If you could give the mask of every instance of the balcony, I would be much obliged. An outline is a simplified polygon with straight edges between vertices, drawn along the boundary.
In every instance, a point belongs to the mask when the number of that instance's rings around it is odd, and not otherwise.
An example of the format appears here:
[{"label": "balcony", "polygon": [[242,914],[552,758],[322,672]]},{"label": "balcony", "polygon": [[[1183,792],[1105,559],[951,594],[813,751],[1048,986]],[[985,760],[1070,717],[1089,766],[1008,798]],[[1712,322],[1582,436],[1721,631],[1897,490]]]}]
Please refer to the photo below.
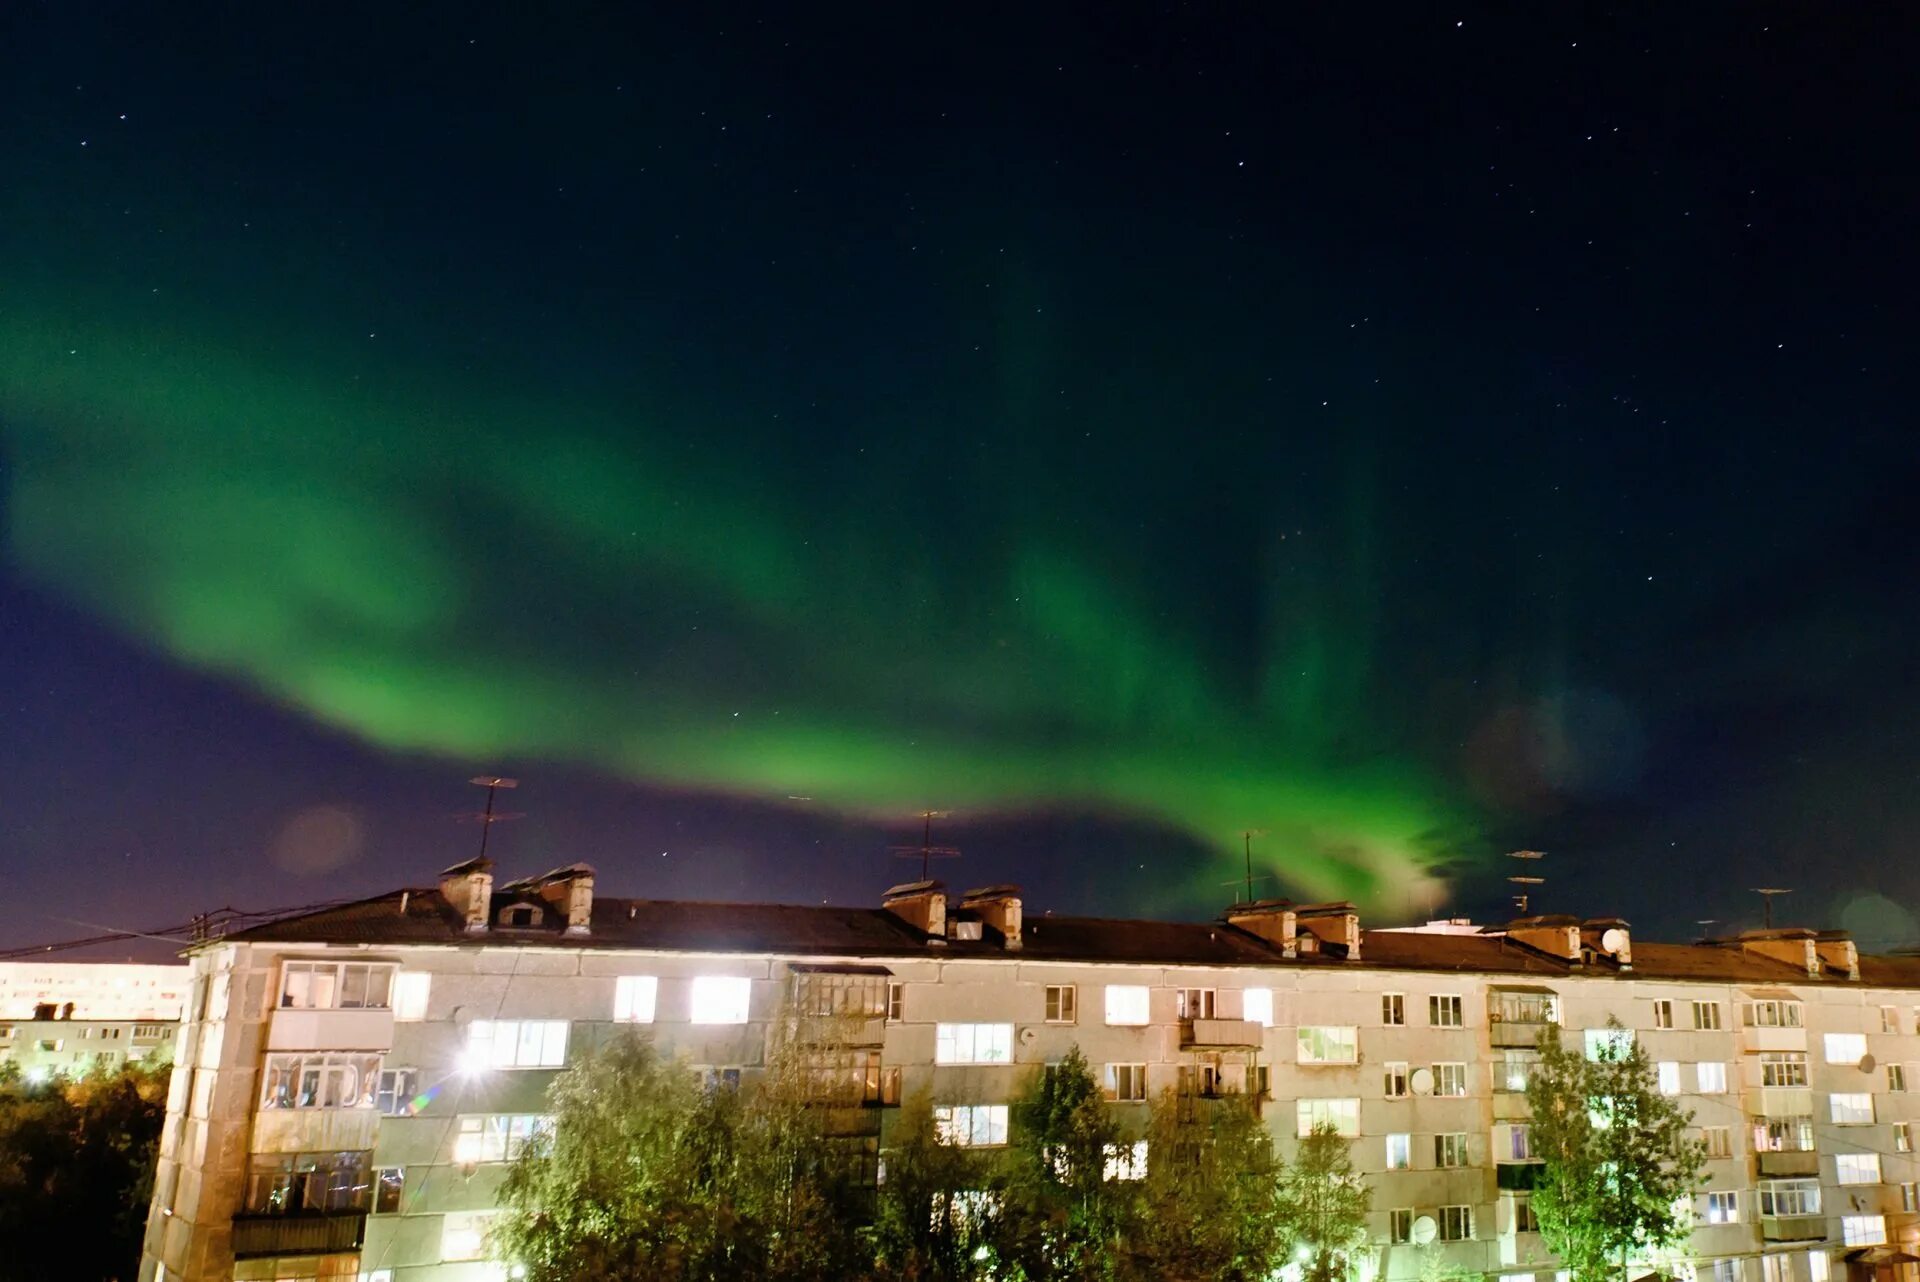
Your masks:
[{"label": "balcony", "polygon": [[1544,1163],[1536,1161],[1519,1162],[1496,1162],[1496,1185],[1498,1189],[1512,1191],[1529,1191],[1534,1188],[1544,1169]]},{"label": "balcony", "polygon": [[1264,1044],[1265,1027],[1257,1021],[1197,1018],[1182,1023],[1183,1046],[1191,1047],[1258,1048]]},{"label": "balcony", "polygon": [[236,1258],[340,1252],[358,1250],[364,1243],[366,1212],[346,1212],[332,1214],[235,1216],[233,1223],[233,1254]]},{"label": "balcony", "polygon": [[1819,1175],[1819,1155],[1816,1150],[1763,1151],[1756,1154],[1757,1172],[1762,1177],[1815,1176]]},{"label": "balcony", "polygon": [[1805,1087],[1763,1087],[1755,1093],[1749,1093],[1755,1105],[1754,1111],[1761,1117],[1772,1119],[1798,1118],[1812,1115],[1814,1102],[1812,1089]]},{"label": "balcony", "polygon": [[1746,1049],[1750,1052],[1781,1051],[1805,1051],[1807,1047],[1807,1034],[1805,1028],[1793,1027],[1748,1026],[1742,1030],[1741,1035]]},{"label": "balcony", "polygon": [[1762,1216],[1760,1220],[1762,1240],[1770,1242],[1820,1240],[1826,1237],[1826,1221],[1823,1215],[1793,1215],[1789,1216]]},{"label": "balcony", "polygon": [[390,1049],[393,1041],[394,1016],[390,1009],[311,1009],[277,1008],[269,1018],[267,1049],[271,1051],[342,1050],[383,1051]]}]

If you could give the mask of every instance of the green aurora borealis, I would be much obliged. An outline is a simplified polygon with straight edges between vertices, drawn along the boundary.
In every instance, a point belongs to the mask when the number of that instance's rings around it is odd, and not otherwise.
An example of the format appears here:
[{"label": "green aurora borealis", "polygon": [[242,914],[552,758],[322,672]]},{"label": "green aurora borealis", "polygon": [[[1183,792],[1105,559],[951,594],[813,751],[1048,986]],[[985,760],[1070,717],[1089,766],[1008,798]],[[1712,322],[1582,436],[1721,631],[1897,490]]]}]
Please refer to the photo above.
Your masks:
[{"label": "green aurora borealis", "polygon": [[[960,559],[856,509],[783,493],[765,475],[686,465],[672,455],[671,435],[592,407],[424,397],[414,388],[354,389],[314,368],[253,356],[242,338],[62,327],[56,335],[16,327],[0,335],[18,475],[11,505],[15,553],[31,574],[192,664],[236,679],[387,748],[473,760],[529,757],[586,763],[642,780],[775,801],[795,796],[855,812],[897,816],[931,804],[979,814],[1070,808],[1147,822],[1231,855],[1242,827],[1260,828],[1295,893],[1406,905],[1458,815],[1420,770],[1392,762],[1335,767],[1328,727],[1360,712],[1334,702],[1365,639],[1277,623],[1269,657],[1249,672],[1220,664],[1200,618],[1171,622],[1058,531],[974,530]],[[1190,872],[1195,898],[1215,898],[1226,861]]]},{"label": "green aurora borealis", "polygon": [[[1512,908],[1502,850],[1551,851],[1548,910],[1627,913],[1663,935],[1759,919],[1747,885],[1797,885],[1811,925],[1868,915],[1885,942],[1914,930],[1920,557],[1912,380],[1915,176],[1886,159],[1910,108],[1899,48],[1870,11],[1749,19],[1684,7],[1600,16],[1564,6],[1376,14],[1345,8],[959,10],[681,6],[590,8],[137,9],[78,1],[0,10],[0,531],[0,857],[21,875],[0,933],[31,944],[70,876],[102,889],[101,921],[178,921],[213,906],[376,892],[464,855],[467,776],[495,770],[525,778],[502,867],[589,859],[625,894],[869,903],[923,808],[953,811],[954,881],[1021,881],[1035,909],[1159,916],[1218,911],[1251,828],[1267,894],[1359,899],[1374,923],[1437,909],[1489,918]],[[355,832],[322,860],[278,862],[281,837],[318,813]]]}]

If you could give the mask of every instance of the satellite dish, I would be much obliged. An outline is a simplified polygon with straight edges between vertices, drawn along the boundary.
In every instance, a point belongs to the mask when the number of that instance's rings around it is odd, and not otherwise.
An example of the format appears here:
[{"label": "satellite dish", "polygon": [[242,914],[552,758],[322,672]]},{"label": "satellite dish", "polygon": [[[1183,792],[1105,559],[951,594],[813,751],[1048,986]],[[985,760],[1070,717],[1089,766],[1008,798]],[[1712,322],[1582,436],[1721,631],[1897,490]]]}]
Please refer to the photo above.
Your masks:
[{"label": "satellite dish", "polygon": [[1422,1215],[1414,1219],[1411,1228],[1410,1235],[1413,1242],[1418,1245],[1424,1246],[1432,1243],[1437,1238],[1437,1223],[1431,1216]]},{"label": "satellite dish", "polygon": [[1871,1073],[1875,1070],[1877,1062],[1874,1056],[1870,1053],[1862,1056],[1858,1064],[1859,1069],[1864,1073]]},{"label": "satellite dish", "polygon": [[1609,953],[1617,954],[1624,950],[1629,944],[1629,937],[1626,931],[1616,928],[1608,928],[1601,936],[1602,947]]},{"label": "satellite dish", "polygon": [[1410,1076],[1410,1083],[1412,1091],[1416,1094],[1425,1095],[1431,1094],[1434,1087],[1434,1076],[1431,1069],[1424,1067],[1414,1069]]},{"label": "satellite dish", "polygon": [[1037,1039],[1037,1032],[1033,1027],[1028,1026],[1020,1029],[1018,1036],[1021,1044],[1031,1046]]}]

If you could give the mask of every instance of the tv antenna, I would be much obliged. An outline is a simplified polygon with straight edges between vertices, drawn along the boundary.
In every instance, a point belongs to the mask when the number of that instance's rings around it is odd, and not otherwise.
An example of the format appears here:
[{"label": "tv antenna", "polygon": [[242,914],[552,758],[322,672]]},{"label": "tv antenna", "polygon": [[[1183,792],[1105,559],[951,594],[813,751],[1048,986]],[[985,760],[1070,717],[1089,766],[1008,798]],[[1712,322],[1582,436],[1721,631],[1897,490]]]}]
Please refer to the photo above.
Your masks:
[{"label": "tv antenna", "polygon": [[902,845],[889,847],[890,853],[897,858],[920,858],[922,865],[921,881],[930,880],[930,862],[937,858],[958,858],[961,853],[958,847],[933,845],[931,837],[931,824],[933,819],[950,817],[951,812],[928,810],[921,813],[923,821],[923,841],[917,846]]},{"label": "tv antenna", "polygon": [[1792,888],[1762,887],[1750,888],[1751,892],[1761,895],[1763,899],[1764,928],[1771,929],[1773,924],[1772,915],[1772,903],[1775,896],[1793,893]]},{"label": "tv antenna", "polygon": [[1254,837],[1266,835],[1265,830],[1245,830],[1242,834],[1243,839],[1244,877],[1227,881],[1220,884],[1227,886],[1244,885],[1245,902],[1250,904],[1254,902],[1253,886],[1256,882],[1271,880],[1271,874],[1262,874],[1256,878],[1254,873],[1251,858],[1251,842]]},{"label": "tv antenna", "polygon": [[518,787],[518,779],[481,774],[470,779],[470,784],[487,788],[487,799],[484,811],[465,814],[460,817],[465,821],[478,823],[482,830],[479,849],[479,858],[485,859],[491,827],[495,824],[523,817],[524,812],[502,812],[495,809],[497,793],[503,789],[511,790]]},{"label": "tv antenna", "polygon": [[[1522,888],[1513,895],[1513,901],[1522,916],[1528,914],[1532,892],[1525,888],[1545,885],[1545,877],[1536,874],[1518,873],[1507,877],[1508,882]],[[1547,852],[1530,850],[1508,851],[1507,858],[1524,861],[1522,867],[1533,867],[1532,861],[1542,860]]]}]

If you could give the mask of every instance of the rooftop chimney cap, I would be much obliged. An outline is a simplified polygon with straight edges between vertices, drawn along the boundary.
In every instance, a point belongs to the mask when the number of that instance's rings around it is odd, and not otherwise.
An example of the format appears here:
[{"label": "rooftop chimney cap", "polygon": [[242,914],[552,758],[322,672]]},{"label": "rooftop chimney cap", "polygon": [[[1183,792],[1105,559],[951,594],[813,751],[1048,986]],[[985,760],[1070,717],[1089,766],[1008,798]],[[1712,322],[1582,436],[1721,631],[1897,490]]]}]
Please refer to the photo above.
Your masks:
[{"label": "rooftop chimney cap", "polygon": [[899,897],[903,897],[937,891],[944,891],[944,884],[936,879],[930,879],[896,885],[885,892],[884,898],[888,900]]},{"label": "rooftop chimney cap", "polygon": [[477,857],[456,864],[443,870],[439,876],[444,877],[450,877],[479,872],[491,872],[494,866],[492,861],[483,857]]},{"label": "rooftop chimney cap", "polygon": [[967,890],[961,897],[963,903],[974,900],[992,898],[1018,897],[1021,893],[1021,887],[1013,884],[998,884]]},{"label": "rooftop chimney cap", "polygon": [[1357,911],[1352,901],[1330,901],[1326,902],[1293,906],[1297,916],[1331,916],[1352,914]]}]

